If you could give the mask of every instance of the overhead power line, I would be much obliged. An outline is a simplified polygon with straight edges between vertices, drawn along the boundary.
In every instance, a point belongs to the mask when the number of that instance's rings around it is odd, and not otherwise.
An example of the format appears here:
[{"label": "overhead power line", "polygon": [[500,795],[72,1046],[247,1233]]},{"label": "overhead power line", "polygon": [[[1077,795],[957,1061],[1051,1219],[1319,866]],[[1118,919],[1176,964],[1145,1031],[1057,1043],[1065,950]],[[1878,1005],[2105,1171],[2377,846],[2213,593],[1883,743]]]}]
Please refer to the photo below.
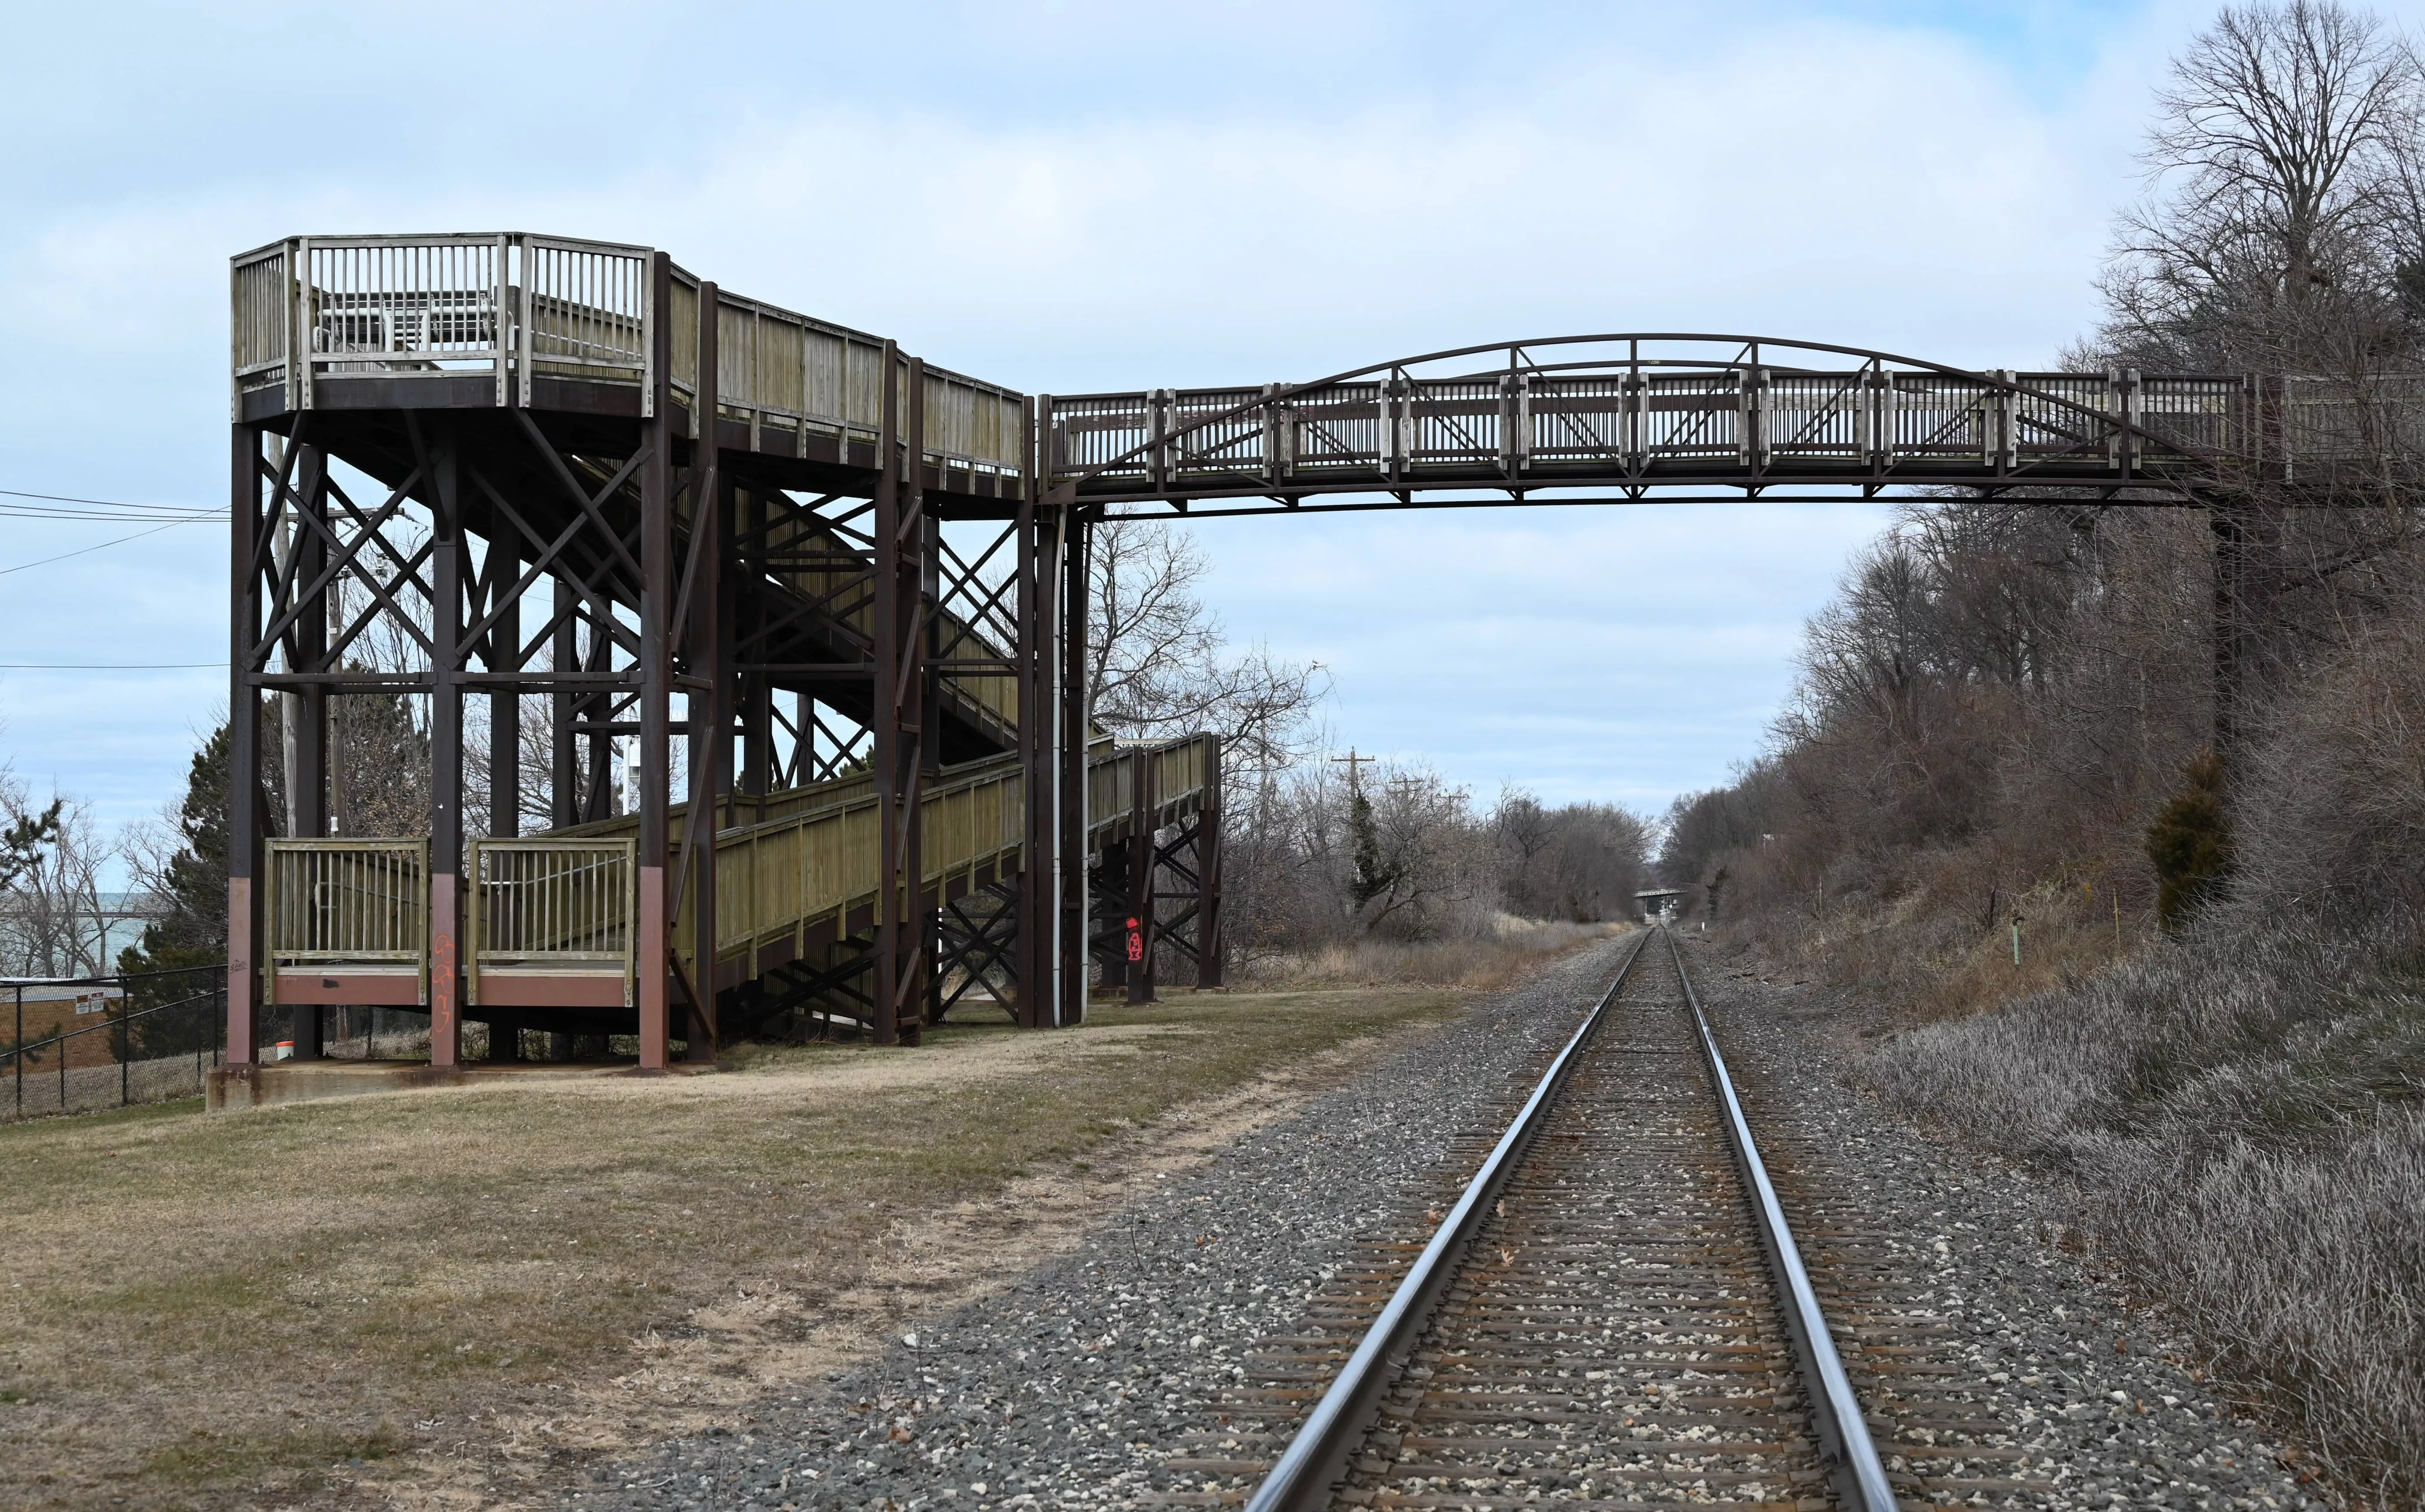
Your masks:
[{"label": "overhead power line", "polygon": [[0,575],[7,575],[47,565],[153,535],[181,523],[193,523],[181,520],[172,520],[128,536],[41,559],[0,570]]},{"label": "overhead power line", "polygon": [[147,504],[55,495],[0,488],[0,500],[30,500],[33,504],[0,503],[0,516],[39,519],[188,522],[227,518],[226,508],[193,506]]},{"label": "overhead power line", "polygon": [[225,668],[228,663],[215,662],[179,664],[0,664],[0,670],[51,670],[114,671]]}]

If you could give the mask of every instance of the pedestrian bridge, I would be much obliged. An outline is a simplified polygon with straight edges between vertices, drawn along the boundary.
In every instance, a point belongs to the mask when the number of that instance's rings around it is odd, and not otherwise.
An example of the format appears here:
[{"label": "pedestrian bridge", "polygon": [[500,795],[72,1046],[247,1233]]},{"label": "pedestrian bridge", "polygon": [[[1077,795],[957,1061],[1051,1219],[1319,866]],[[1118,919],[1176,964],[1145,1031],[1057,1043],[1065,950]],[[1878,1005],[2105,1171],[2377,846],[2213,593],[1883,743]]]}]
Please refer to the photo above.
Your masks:
[{"label": "pedestrian bridge", "polygon": [[[661,1066],[671,1039],[702,1050],[801,1004],[902,1038],[947,1009],[945,979],[988,983],[1031,1024],[1075,1022],[1095,972],[1148,992],[1157,935],[1195,954],[1205,982],[1218,981],[1218,750],[1210,737],[1108,746],[1087,719],[1089,532],[1105,518],[1695,499],[1839,499],[1935,490],[2176,505],[2240,468],[2288,476],[2372,461],[2417,438],[2408,399],[2294,375],[1977,370],[1827,343],[1680,333],[1582,334],[1457,347],[1301,380],[1039,395],[928,363],[888,340],[720,288],[651,248],[509,233],[284,238],[233,264],[231,1058],[250,1058],[265,1008],[297,1013],[298,1054],[312,1053],[319,1007],[380,1003],[430,1013],[434,1061],[450,1065],[466,1013],[496,1023],[637,1034],[643,1066]],[[334,835],[327,737],[332,700],[424,700],[429,735],[429,839]],[[550,827],[521,834],[524,705],[547,710]],[[296,731],[285,813],[266,797],[262,710],[273,696]],[[489,812],[465,812],[466,707],[486,699]],[[618,740],[637,748],[633,813],[606,812]],[[409,651],[402,666],[365,667],[360,651],[374,625]]]}]

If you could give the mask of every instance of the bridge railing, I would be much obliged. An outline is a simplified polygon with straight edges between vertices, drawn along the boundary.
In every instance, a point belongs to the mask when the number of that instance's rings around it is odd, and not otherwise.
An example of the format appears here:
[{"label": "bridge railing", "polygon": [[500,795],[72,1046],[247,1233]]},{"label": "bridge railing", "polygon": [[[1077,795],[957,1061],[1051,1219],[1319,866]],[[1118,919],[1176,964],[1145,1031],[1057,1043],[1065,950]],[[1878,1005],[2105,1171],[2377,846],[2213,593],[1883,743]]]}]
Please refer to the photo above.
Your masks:
[{"label": "bridge railing", "polygon": [[1195,734],[1148,748],[1157,823],[1167,823],[1174,811],[1196,807],[1216,775],[1219,757],[1218,737],[1209,734]]},{"label": "bridge railing", "polygon": [[[779,819],[725,830],[718,835],[717,949],[721,958],[797,937],[825,921],[844,917],[875,900],[878,889],[876,828],[880,813],[871,786],[853,780],[823,801]],[[925,791],[921,807],[925,885],[941,888],[956,878],[972,883],[1013,867],[1024,844],[1024,779],[1016,757],[1003,757],[949,773]],[[1217,754],[1217,736],[1193,735],[1167,742],[1122,747],[1100,740],[1089,753],[1089,836],[1131,820],[1137,780],[1150,768],[1154,775],[1156,820],[1197,804]],[[688,945],[688,898],[674,937]]]},{"label": "bridge railing", "polygon": [[[232,376],[239,413],[246,394],[280,388],[287,410],[313,409],[318,383],[329,378],[432,379],[489,377],[495,405],[531,407],[539,378],[647,388],[655,323],[669,323],[670,384],[687,404],[698,389],[699,280],[675,267],[666,311],[653,308],[650,248],[520,233],[288,237],[232,259]],[[874,445],[880,421],[882,339],[719,289],[716,313],[719,411],[751,426],[754,442],[770,433]],[[1022,394],[932,365],[926,369],[925,457],[939,468],[1023,476],[1027,453]]]},{"label": "bridge railing", "polygon": [[2383,464],[2425,454],[2425,375],[2395,375],[2377,378],[2363,383],[2293,376],[2281,380],[2285,463],[2294,474],[2301,461],[2353,461]]},{"label": "bridge railing", "polygon": [[1976,378],[1868,364],[1836,373],[1745,366],[1582,373],[1515,372],[1437,378],[1396,375],[1283,393],[1279,386],[1055,396],[1047,416],[1053,476],[1066,477],[1113,463],[1089,486],[1107,492],[1418,477],[1427,473],[1481,475],[1689,472],[1818,464],[1851,471],[1951,462],[1995,471],[2059,461],[2092,470],[2185,458],[2252,446],[2250,384],[2237,378],[2008,372]]},{"label": "bridge railing", "polygon": [[[716,800],[720,829],[791,820],[816,810],[873,795],[873,774],[862,773],[827,781],[778,790],[763,796],[725,795]],[[576,839],[635,836],[638,830],[638,815],[624,814],[548,831],[552,838]],[[688,803],[679,801],[668,806],[668,834],[670,844],[681,844],[688,822]]]},{"label": "bridge railing", "polygon": [[1218,737],[1208,734],[1192,734],[1166,741],[1118,746],[1101,745],[1090,755],[1088,776],[1088,829],[1090,845],[1106,833],[1133,822],[1140,780],[1146,781],[1149,822],[1159,827],[1200,805],[1218,761]]},{"label": "bridge railing", "polygon": [[[754,437],[821,435],[847,444],[875,445],[882,419],[882,339],[718,289],[717,294],[717,395],[720,415],[751,425]],[[938,467],[1020,476],[1026,471],[1022,394],[932,365],[926,367],[924,456]],[[697,392],[699,281],[678,267],[672,276],[671,386],[685,397]],[[896,388],[907,383],[906,369],[895,374]]]},{"label": "bridge railing", "polygon": [[313,409],[318,385],[327,378],[371,378],[405,380],[488,377],[496,405],[531,403],[533,378],[543,375],[641,387],[647,375],[650,311],[647,249],[515,233],[290,238],[236,257],[233,268],[233,375],[237,403],[256,389],[281,388],[286,409]]}]

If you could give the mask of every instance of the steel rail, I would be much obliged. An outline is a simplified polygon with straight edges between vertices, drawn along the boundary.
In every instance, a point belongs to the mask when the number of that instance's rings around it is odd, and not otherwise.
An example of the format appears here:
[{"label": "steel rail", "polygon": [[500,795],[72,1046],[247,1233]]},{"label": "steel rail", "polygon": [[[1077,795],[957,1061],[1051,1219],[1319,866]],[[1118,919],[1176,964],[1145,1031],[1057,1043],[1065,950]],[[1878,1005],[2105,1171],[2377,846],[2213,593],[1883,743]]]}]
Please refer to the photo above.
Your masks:
[{"label": "steel rail", "polygon": [[1661,926],[1694,1021],[1714,1090],[1725,1114],[1729,1142],[1750,1192],[1810,1407],[1814,1428],[1839,1506],[1850,1512],[1894,1512],[1896,1502],[1885,1470],[1841,1362],[1787,1219],[1766,1170],[1710,1026],[1699,1004],[1673,934]]},{"label": "steel rail", "polygon": [[1557,1056],[1346,1363],[1246,1505],[1246,1512],[1309,1512],[1326,1507],[1381,1407],[1383,1394],[1401,1373],[1459,1267],[1464,1252],[1522,1160],[1582,1051],[1634,970],[1650,938],[1646,929],[1624,961],[1610,988]]},{"label": "steel rail", "polygon": [[[1641,959],[1651,931],[1645,931],[1596,1007],[1566,1043],[1275,1466],[1246,1503],[1246,1512],[1311,1512],[1328,1506],[1381,1407],[1383,1394],[1404,1371],[1461,1263],[1465,1251],[1529,1149],[1571,1072]],[[1813,1434],[1842,1512],[1896,1512],[1897,1503],[1728,1072],[1672,934],[1660,925],[1690,1011],[1711,1086],[1725,1117],[1726,1138],[1747,1189],[1811,1412]]]}]

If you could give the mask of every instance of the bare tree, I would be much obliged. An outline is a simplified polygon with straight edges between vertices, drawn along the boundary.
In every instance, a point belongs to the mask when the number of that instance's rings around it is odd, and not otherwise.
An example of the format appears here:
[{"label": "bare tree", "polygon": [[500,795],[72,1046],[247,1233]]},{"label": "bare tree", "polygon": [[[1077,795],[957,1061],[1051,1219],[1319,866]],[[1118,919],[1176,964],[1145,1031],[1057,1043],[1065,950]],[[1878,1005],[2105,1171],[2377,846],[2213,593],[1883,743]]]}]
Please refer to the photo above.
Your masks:
[{"label": "bare tree", "polygon": [[2425,346],[2425,72],[2413,50],[2371,15],[2331,2],[2227,8],[2175,64],[2143,153],[2152,194],[2119,218],[2114,250],[2102,281],[2109,311],[2096,346],[2109,363],[2257,374],[2276,388],[2274,412],[2313,443],[2329,435],[2336,466],[2212,478],[2205,493],[2211,534],[2213,741],[2228,765],[2272,690],[2313,670],[2352,615],[2378,614],[2390,601],[2376,568],[2415,534],[2406,484],[2425,410],[2417,376]]},{"label": "bare tree", "polygon": [[2174,64],[2143,154],[2154,195],[2117,217],[2115,252],[2102,283],[2112,310],[2105,344],[2140,363],[2214,371],[2332,370],[2383,337],[2398,232],[2415,211],[2413,164],[2425,101],[2417,57],[2372,16],[2328,0],[2294,0],[2290,5],[2228,7]]},{"label": "bare tree", "polygon": [[11,974],[51,976],[97,975],[106,971],[106,923],[100,893],[101,875],[111,852],[93,831],[88,804],[55,793],[48,806],[34,808],[23,782],[0,770],[0,813],[18,861],[0,894],[0,959]]},{"label": "bare tree", "polygon": [[1089,569],[1088,696],[1090,716],[1116,733],[1143,740],[1206,729],[1223,737],[1226,772],[1234,790],[1245,791],[1301,761],[1317,747],[1313,713],[1328,690],[1328,677],[1320,664],[1277,659],[1261,643],[1237,652],[1229,650],[1218,619],[1202,602],[1199,587],[1209,567],[1192,538],[1161,523],[1112,519],[1092,528]]},{"label": "bare tree", "polygon": [[1450,931],[1452,914],[1461,906],[1490,899],[1484,830],[1472,813],[1467,790],[1451,787],[1427,767],[1385,764],[1357,840],[1356,875],[1350,890],[1357,920],[1367,933],[1404,939],[1431,939]]},{"label": "bare tree", "polygon": [[1529,911],[1520,899],[1537,859],[1554,840],[1554,823],[1535,794],[1521,786],[1503,785],[1491,815],[1491,828],[1502,853],[1503,887],[1511,894],[1510,907],[1516,912]]},{"label": "bare tree", "polygon": [[1089,537],[1089,575],[1087,697],[1090,716],[1116,729],[1140,730],[1185,721],[1204,711],[1208,675],[1222,646],[1221,627],[1200,600],[1198,587],[1209,566],[1193,538],[1163,524],[1115,518],[1094,526]]}]

